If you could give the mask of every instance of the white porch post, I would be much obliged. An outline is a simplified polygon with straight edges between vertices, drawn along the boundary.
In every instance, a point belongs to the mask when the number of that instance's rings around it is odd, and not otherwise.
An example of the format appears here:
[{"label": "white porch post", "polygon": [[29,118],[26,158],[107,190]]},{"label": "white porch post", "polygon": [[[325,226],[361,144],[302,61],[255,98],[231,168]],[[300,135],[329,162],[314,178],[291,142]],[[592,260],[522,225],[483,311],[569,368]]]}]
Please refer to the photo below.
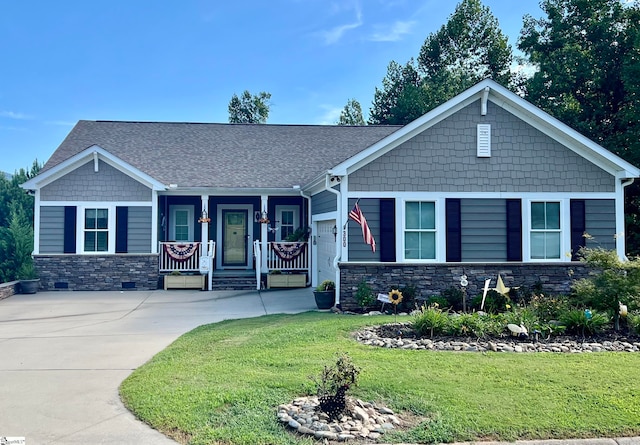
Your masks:
[{"label": "white porch post", "polygon": [[[268,228],[269,224],[260,224],[261,255],[262,256],[261,261],[263,271],[268,272],[267,261],[268,232]],[[268,195],[261,195],[261,200],[260,209],[261,213],[264,210],[268,212]]]},{"label": "white porch post", "polygon": [[[209,240],[209,224],[204,221],[201,225],[201,238],[203,246],[206,246]],[[201,195],[202,209],[207,211],[207,215],[210,217],[209,213],[208,204],[208,195]]]}]

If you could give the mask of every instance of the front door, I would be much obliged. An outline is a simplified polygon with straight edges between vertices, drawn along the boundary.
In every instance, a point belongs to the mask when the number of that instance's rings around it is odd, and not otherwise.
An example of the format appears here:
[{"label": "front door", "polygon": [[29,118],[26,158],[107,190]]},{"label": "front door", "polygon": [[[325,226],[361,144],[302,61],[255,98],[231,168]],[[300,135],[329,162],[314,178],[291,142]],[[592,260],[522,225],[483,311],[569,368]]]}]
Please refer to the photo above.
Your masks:
[{"label": "front door", "polygon": [[248,219],[248,210],[222,210],[222,267],[247,267]]}]

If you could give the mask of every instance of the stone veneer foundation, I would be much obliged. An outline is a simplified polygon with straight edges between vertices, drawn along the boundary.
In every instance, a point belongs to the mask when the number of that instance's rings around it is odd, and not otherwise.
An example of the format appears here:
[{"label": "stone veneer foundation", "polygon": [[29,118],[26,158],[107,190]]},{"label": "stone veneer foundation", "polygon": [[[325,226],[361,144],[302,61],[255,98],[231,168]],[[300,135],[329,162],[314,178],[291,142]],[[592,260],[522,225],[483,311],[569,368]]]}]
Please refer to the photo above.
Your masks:
[{"label": "stone veneer foundation", "polygon": [[158,254],[119,254],[114,255],[34,255],[35,265],[41,279],[40,290],[112,291],[117,290],[153,290],[158,288],[159,273]]},{"label": "stone veneer foundation", "polygon": [[416,288],[416,300],[424,300],[431,296],[440,294],[445,290],[453,286],[460,287],[460,278],[464,273],[468,278],[467,294],[470,298],[482,292],[485,280],[491,278],[490,288],[496,287],[497,274],[500,274],[506,287],[519,286],[533,287],[541,285],[543,293],[569,293],[573,280],[588,276],[588,269],[583,263],[573,262],[569,263],[466,263],[442,264],[340,263],[340,303],[343,310],[355,310],[359,309],[355,296],[359,284],[364,280],[371,288],[375,294],[388,293],[391,289],[412,286]]}]

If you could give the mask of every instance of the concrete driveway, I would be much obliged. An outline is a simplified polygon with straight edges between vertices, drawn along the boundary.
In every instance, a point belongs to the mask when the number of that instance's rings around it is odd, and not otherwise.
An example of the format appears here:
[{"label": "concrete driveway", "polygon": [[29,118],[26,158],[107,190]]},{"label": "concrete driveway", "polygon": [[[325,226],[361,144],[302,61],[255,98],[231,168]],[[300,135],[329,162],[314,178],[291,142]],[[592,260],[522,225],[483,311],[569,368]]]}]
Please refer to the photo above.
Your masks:
[{"label": "concrete driveway", "polygon": [[176,444],[169,439],[135,419],[122,405],[118,392],[119,385],[129,374],[184,333],[200,325],[225,320],[279,313],[295,313],[316,309],[311,288],[279,291],[237,291],[211,292],[189,291],[83,292],[45,292],[32,295],[15,295],[0,302],[0,437],[25,437],[28,445],[53,444]]}]

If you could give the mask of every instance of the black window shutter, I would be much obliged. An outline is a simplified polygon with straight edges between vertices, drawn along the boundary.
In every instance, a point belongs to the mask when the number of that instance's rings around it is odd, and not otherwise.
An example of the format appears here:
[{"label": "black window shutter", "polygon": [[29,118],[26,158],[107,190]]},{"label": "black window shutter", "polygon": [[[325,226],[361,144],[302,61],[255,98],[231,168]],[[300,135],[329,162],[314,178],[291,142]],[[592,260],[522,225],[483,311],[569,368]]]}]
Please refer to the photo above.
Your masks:
[{"label": "black window shutter", "polygon": [[128,249],[128,207],[116,207],[116,253],[127,253]]},{"label": "black window shutter", "polygon": [[380,199],[380,239],[378,245],[380,253],[380,261],[385,262],[396,262],[395,223],[395,199]]},{"label": "black window shutter", "polygon": [[461,226],[461,203],[460,199],[446,199],[446,262],[462,262]]},{"label": "black window shutter", "polygon": [[507,261],[522,261],[522,207],[521,200],[517,199],[507,199],[506,204],[507,232]]},{"label": "black window shutter", "polygon": [[586,238],[583,236],[586,230],[585,213],[585,200],[570,200],[570,207],[571,231],[571,244],[572,260],[576,261],[579,259],[577,255],[581,247],[586,246]]},{"label": "black window shutter", "polygon": [[64,211],[64,242],[63,251],[64,253],[75,254],[76,252],[76,242],[77,208],[74,206],[65,206]]}]

